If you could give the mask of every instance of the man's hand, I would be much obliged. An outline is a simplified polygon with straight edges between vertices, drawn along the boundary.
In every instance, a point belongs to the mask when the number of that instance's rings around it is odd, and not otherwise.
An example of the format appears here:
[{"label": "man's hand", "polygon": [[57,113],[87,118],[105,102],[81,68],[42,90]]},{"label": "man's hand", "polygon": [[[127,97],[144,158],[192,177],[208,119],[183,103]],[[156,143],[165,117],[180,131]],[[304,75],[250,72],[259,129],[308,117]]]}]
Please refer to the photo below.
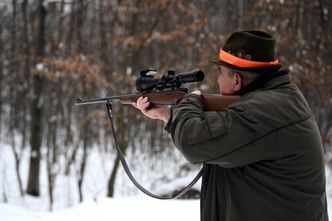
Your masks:
[{"label": "man's hand", "polygon": [[163,122],[168,122],[171,112],[170,108],[167,106],[156,106],[150,107],[150,102],[149,102],[147,97],[139,97],[136,103],[133,103],[133,106],[140,110],[143,114],[152,119],[157,119],[165,121]]}]

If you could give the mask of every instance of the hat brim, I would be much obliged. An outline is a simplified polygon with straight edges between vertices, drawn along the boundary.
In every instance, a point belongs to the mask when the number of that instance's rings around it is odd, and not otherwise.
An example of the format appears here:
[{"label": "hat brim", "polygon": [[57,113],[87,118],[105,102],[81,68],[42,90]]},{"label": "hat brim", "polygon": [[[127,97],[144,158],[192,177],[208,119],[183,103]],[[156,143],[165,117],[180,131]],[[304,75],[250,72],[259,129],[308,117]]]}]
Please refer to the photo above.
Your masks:
[{"label": "hat brim", "polygon": [[259,73],[272,73],[278,71],[281,67],[282,66],[281,64],[277,64],[263,67],[247,68],[243,68],[236,66],[230,64],[221,60],[220,59],[219,57],[215,56],[214,56],[209,59],[209,62],[215,64],[223,66],[234,70],[250,72]]}]

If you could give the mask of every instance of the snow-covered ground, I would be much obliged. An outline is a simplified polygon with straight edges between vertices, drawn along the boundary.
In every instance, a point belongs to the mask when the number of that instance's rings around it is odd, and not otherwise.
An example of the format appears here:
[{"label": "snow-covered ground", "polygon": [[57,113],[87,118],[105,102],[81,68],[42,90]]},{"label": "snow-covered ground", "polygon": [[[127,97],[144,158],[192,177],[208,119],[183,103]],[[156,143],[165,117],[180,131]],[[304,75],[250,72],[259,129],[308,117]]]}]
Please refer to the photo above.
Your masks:
[{"label": "snow-covered ground", "polygon": [[[102,153],[96,148],[90,149],[83,188],[84,199],[83,203],[79,203],[77,185],[77,176],[76,172],[79,165],[73,165],[70,176],[64,176],[61,168],[60,174],[57,178],[54,193],[54,199],[53,212],[49,212],[49,205],[47,191],[46,165],[42,160],[41,169],[41,180],[40,184],[41,192],[41,196],[37,198],[26,195],[24,197],[20,196],[15,169],[15,160],[10,146],[0,142],[0,221],[17,221],[22,220],[26,221],[81,220],[96,220],[100,221],[107,220],[142,220],[146,221],[153,220],[199,220],[199,200],[157,200],[149,197],[138,191],[128,178],[121,167],[119,169],[117,179],[115,186],[115,197],[111,199],[106,197],[107,184],[110,172],[112,168],[114,160],[114,153]],[[127,156],[129,164],[135,177],[148,189],[157,194],[162,193],[166,193],[188,184],[195,176],[199,168],[189,173],[180,170],[179,167],[184,165],[186,162],[180,154],[176,153],[166,160],[157,158],[150,162],[148,154],[144,154],[128,152]],[[25,150],[22,155],[22,160],[20,168],[20,172],[24,188],[26,187],[29,161],[29,150]],[[195,185],[195,188],[199,188],[200,182]],[[129,159],[136,158],[135,162]],[[153,163],[153,169],[150,167]],[[159,156],[163,158],[166,156]]]},{"label": "snow-covered ground", "polygon": [[0,204],[0,217],[1,221],[72,221],[89,221],[93,220],[104,221],[111,221],[115,220],[128,221],[138,220],[147,221],[171,221],[184,220],[199,221],[199,200],[177,200],[165,201],[145,198],[102,199],[95,201],[87,201],[71,208],[49,213],[51,212],[36,212],[28,210],[24,208],[6,204]]},{"label": "snow-covered ground", "polygon": [[[36,198],[29,196],[21,197],[18,192],[13,155],[10,148],[6,145],[2,144],[0,147],[0,221],[73,221],[88,221],[95,220],[102,221],[117,220],[126,221],[139,220],[150,221],[161,220],[159,221],[181,220],[199,221],[199,200],[158,200],[150,198],[139,192],[131,183],[121,168],[118,173],[115,197],[111,199],[105,197],[106,191],[107,180],[113,160],[111,156],[102,155],[96,151],[89,152],[89,164],[86,172],[88,177],[85,181],[84,190],[84,199],[83,203],[78,203],[77,189],[75,185],[75,177],[58,176],[55,193],[55,200],[53,212],[49,212],[49,206],[47,194],[47,184],[43,181],[41,183],[41,197]],[[155,166],[155,171],[148,167],[147,161],[143,159],[139,160],[143,164],[135,165],[131,165],[134,173],[146,187],[156,193],[165,192],[178,186],[182,186],[189,183],[195,175],[195,170],[191,173],[187,174],[180,173],[178,167],[183,163],[183,159],[175,155],[173,159]],[[332,192],[331,171],[327,169],[327,192],[330,214],[332,213]],[[27,168],[28,162],[28,151],[22,159],[21,172],[24,184],[26,183]],[[45,180],[45,165],[42,165],[41,181]],[[160,173],[161,169],[164,173],[168,173],[168,177]],[[4,193],[6,196],[7,203],[4,203]],[[199,188],[199,183],[194,187]]]}]

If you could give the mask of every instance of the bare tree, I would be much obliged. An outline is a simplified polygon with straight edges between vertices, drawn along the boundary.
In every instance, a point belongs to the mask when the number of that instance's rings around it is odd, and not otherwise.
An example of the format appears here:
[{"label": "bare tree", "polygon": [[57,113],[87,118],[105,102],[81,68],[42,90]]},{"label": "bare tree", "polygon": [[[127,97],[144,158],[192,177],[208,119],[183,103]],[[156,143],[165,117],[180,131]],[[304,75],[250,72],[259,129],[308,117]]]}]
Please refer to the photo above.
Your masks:
[{"label": "bare tree", "polygon": [[[3,37],[3,25],[1,21],[0,26],[0,88],[3,88],[3,77],[4,73],[3,62],[4,54]],[[2,89],[0,92],[0,139],[1,141],[2,129],[3,119],[2,121],[3,109],[2,111],[3,106]],[[0,10],[1,12],[0,19],[3,20],[3,17],[1,16],[3,13],[3,9],[1,7]]]},{"label": "bare tree", "polygon": [[[32,86],[33,92],[31,104],[31,128],[30,143],[31,149],[30,162],[28,184],[27,189],[27,193],[34,196],[40,196],[40,188],[39,184],[40,164],[41,157],[40,152],[42,141],[42,134],[43,130],[42,127],[43,101],[42,99],[43,79],[41,76],[42,73],[38,73],[33,76],[33,84]],[[47,12],[44,6],[44,0],[38,0],[38,5],[37,9],[38,17],[38,23],[36,47],[35,58],[35,65],[42,61],[41,59],[45,56],[45,48],[46,44],[45,37],[45,25]]]}]

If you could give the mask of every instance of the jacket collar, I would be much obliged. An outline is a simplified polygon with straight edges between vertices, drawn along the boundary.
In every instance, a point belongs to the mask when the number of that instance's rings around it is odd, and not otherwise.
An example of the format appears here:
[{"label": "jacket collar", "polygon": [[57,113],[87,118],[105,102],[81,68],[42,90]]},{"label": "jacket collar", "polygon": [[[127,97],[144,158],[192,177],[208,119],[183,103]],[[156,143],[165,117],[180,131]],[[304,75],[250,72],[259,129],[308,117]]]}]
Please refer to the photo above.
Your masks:
[{"label": "jacket collar", "polygon": [[289,70],[279,70],[279,71],[266,75],[262,75],[255,80],[251,83],[243,88],[239,91],[238,95],[244,95],[255,90],[266,90],[275,88],[283,84],[287,84],[290,83]]},{"label": "jacket collar", "polygon": [[289,74],[289,70],[281,70],[277,72],[275,73],[277,73],[276,77],[273,78],[262,86],[260,89],[261,90],[267,90],[277,88],[281,86],[282,85],[291,83],[290,77]]}]

